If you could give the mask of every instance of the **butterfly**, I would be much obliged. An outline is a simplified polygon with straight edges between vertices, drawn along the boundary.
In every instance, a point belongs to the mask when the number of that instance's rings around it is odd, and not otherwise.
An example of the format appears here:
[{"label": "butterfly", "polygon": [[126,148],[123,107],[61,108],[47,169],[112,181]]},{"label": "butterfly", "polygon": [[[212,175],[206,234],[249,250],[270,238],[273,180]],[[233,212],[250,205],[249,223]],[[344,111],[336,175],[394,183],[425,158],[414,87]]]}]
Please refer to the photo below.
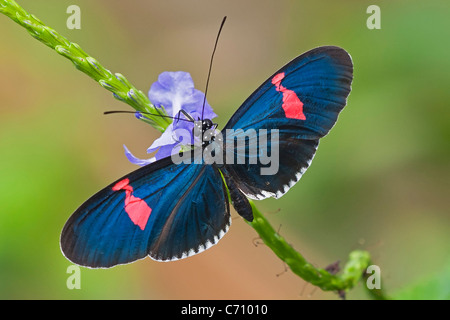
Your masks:
[{"label": "butterfly", "polygon": [[[67,221],[61,233],[60,246],[65,257],[76,264],[93,268],[106,268],[135,261],[150,256],[153,260],[166,261],[182,259],[206,250],[218,242],[227,232],[231,224],[230,202],[241,217],[251,222],[253,218],[252,209],[247,198],[260,200],[270,197],[279,198],[296,184],[309,166],[316,152],[320,138],[324,137],[336,123],[339,114],[345,106],[350,92],[353,75],[352,57],[343,49],[331,45],[313,49],[299,56],[277,71],[249,96],[237,110],[222,130],[223,150],[231,151],[233,161],[219,164],[202,161],[175,163],[170,156],[145,166],[124,176],[97,193],[80,206]],[[279,155],[276,172],[272,174],[262,174],[262,169],[268,166],[252,159],[249,152],[253,146],[253,138],[246,138],[240,147],[230,141],[253,129],[258,140],[262,132],[272,131],[277,140],[267,140],[267,148],[275,147]],[[217,143],[216,134],[212,134],[207,142],[185,154],[195,160],[197,150],[203,151]],[[218,126],[208,119],[201,119],[201,134]],[[257,159],[262,153],[261,146],[257,144]],[[240,162],[235,159],[243,154]]]}]

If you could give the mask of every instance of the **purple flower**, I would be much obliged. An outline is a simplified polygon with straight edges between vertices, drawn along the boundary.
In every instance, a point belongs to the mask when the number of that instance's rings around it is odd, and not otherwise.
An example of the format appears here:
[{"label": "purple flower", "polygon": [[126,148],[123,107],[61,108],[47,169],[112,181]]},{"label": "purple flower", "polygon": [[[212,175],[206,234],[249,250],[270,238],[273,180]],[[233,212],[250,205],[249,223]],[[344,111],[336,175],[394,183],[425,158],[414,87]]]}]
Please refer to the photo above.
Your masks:
[{"label": "purple flower", "polygon": [[[148,148],[147,153],[151,153],[157,150],[155,156],[149,159],[139,159],[132,154],[124,144],[125,154],[131,163],[143,166],[160,159],[170,156],[179,152],[184,148],[185,149],[194,144],[195,139],[192,133],[194,127],[194,123],[189,121],[183,113],[179,112],[183,110],[196,120],[202,119],[202,109],[205,96],[204,93],[194,88],[194,84],[190,74],[186,72],[179,71],[177,72],[164,72],[159,75],[158,81],[152,84],[148,94],[150,101],[158,108],[164,107],[168,115],[174,118],[173,122],[166,129],[159,138],[154,141],[152,145]],[[203,115],[203,119],[211,119],[217,116],[206,100]],[[186,132],[189,132],[189,137],[184,136]],[[135,115],[139,118],[139,114]]]}]

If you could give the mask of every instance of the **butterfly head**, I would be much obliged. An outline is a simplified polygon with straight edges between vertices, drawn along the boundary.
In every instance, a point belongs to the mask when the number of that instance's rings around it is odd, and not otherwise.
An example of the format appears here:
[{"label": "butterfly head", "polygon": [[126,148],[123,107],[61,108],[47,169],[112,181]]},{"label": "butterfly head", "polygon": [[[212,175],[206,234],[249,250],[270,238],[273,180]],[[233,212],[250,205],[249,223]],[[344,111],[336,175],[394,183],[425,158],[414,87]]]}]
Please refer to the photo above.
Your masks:
[{"label": "butterfly head", "polygon": [[201,121],[202,129],[202,133],[204,133],[210,129],[213,128],[214,124],[210,119],[203,119],[205,120]]}]

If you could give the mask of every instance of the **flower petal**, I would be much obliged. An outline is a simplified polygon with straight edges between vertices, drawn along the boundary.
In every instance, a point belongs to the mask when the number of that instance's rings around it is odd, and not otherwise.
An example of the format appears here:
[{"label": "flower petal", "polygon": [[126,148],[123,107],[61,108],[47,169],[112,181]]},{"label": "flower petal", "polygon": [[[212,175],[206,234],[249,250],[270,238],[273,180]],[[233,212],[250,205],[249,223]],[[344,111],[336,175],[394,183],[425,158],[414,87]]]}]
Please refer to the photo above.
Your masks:
[{"label": "flower petal", "polygon": [[192,103],[192,95],[194,88],[194,84],[190,74],[186,72],[179,71],[177,72],[164,72],[160,74],[157,81],[151,87],[148,95],[150,100],[155,106],[159,107],[162,105],[171,116],[175,116],[181,109],[182,105],[186,103]]},{"label": "flower petal", "polygon": [[155,159],[157,158],[153,157],[149,159],[141,159],[134,156],[128,149],[124,144],[123,146],[125,150],[125,154],[129,161],[132,163],[137,165],[144,166],[153,162],[157,160]]},{"label": "flower petal", "polygon": [[155,155],[155,159],[158,160],[168,157],[169,157],[173,154],[178,153],[178,151],[180,148],[178,144],[175,143],[171,145],[165,145],[159,148],[158,152]]},{"label": "flower petal", "polygon": [[[191,99],[183,104],[182,109],[189,113],[196,120],[201,119],[202,112],[203,108],[203,104],[205,97],[204,93],[199,90],[194,89],[191,96]],[[203,119],[211,119],[217,117],[217,116],[213,111],[207,100],[206,99],[203,115]],[[197,112],[198,117],[193,116]]]},{"label": "flower petal", "polygon": [[182,121],[180,121],[179,125],[176,125],[172,135],[176,141],[180,144],[185,145],[190,145],[194,144],[194,134],[193,136],[194,123],[190,122]]},{"label": "flower petal", "polygon": [[[169,125],[159,138],[154,141],[151,146],[147,149],[147,153],[157,152],[154,157],[146,160],[137,158],[124,146],[126,155],[130,162],[140,165],[144,165],[169,156],[179,152],[183,148],[189,148],[200,141],[200,137],[194,137],[193,134],[194,123],[184,120],[188,120],[184,114],[180,113],[182,109],[191,115],[193,119],[198,120],[202,118],[207,119],[212,119],[217,116],[213,111],[210,105],[205,99],[205,94],[199,90],[194,88],[194,83],[189,73],[179,71],[177,72],[164,72],[160,74],[157,81],[152,84],[148,94],[150,101],[157,107],[164,107],[167,113],[174,118],[173,122]],[[143,116],[139,112],[135,114],[138,119]]]},{"label": "flower petal", "polygon": [[173,130],[173,124],[170,124],[160,137],[153,142],[151,146],[147,149],[147,153],[151,153],[158,149],[159,148],[165,145],[170,145],[178,142],[174,139]]}]

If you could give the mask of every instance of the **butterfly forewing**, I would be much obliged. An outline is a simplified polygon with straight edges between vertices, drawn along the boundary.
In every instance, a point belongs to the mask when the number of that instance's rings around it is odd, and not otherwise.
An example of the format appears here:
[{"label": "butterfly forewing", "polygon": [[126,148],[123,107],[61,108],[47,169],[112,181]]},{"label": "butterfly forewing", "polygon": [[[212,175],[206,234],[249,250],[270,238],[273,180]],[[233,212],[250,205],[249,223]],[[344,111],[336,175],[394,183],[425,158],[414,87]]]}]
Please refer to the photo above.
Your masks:
[{"label": "butterfly forewing", "polygon": [[[243,152],[235,147],[230,149],[230,143],[234,144],[250,130],[256,130],[258,139],[249,140],[244,153],[246,158],[244,164],[237,163],[227,164],[223,167],[230,175],[234,176],[239,188],[246,196],[256,199],[263,199],[269,197],[279,198],[289,190],[300,178],[309,166],[315,154],[320,138],[326,135],[336,122],[340,112],[344,107],[351,89],[353,67],[351,58],[345,50],[337,47],[319,47],[301,55],[276,72],[257,89],[243,104],[231,118],[223,130],[225,136],[224,140],[228,143],[226,150],[234,150],[235,154]],[[279,169],[270,174],[261,174],[262,165],[260,161],[252,161],[250,151],[253,144],[257,143],[258,157],[263,148],[278,153],[277,163],[272,163]],[[260,144],[260,140],[262,129],[269,131],[278,129],[279,139],[274,142],[268,141],[265,146]]]}]

